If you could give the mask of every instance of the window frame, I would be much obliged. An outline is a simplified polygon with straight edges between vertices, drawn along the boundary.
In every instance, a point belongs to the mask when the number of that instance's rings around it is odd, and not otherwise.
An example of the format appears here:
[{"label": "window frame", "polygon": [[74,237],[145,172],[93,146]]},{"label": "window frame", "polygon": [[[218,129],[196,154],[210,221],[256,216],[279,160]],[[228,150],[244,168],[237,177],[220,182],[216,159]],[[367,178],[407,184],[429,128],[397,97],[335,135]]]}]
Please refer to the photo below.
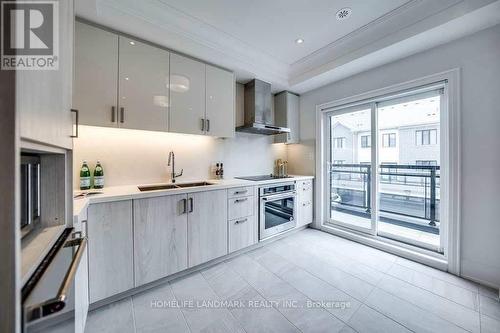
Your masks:
[{"label": "window frame", "polygon": [[[431,129],[425,129],[415,130],[415,145],[418,146],[425,146],[436,145],[438,144],[437,135],[437,131],[436,127]],[[424,143],[425,139],[424,134],[428,134],[426,136],[428,140],[428,143]],[[432,138],[434,138],[434,143],[432,139]],[[434,135],[431,134],[434,133]]]},{"label": "window frame", "polygon": [[[387,148],[395,148],[397,145],[396,133],[390,132],[392,133],[383,133],[382,136],[382,147]],[[387,137],[387,145],[386,142],[385,137],[386,139]],[[393,138],[393,140],[390,139]],[[390,143],[392,142],[393,144]]]},{"label": "window frame", "polygon": [[[371,135],[369,134],[365,135],[361,135],[360,137],[360,140],[361,148],[371,148]],[[364,139],[366,140],[363,140]]]},{"label": "window frame", "polygon": [[[334,144],[334,148],[337,149],[345,149],[346,143],[346,137],[333,137],[332,140]],[[340,142],[340,148],[338,144],[338,143]]]}]

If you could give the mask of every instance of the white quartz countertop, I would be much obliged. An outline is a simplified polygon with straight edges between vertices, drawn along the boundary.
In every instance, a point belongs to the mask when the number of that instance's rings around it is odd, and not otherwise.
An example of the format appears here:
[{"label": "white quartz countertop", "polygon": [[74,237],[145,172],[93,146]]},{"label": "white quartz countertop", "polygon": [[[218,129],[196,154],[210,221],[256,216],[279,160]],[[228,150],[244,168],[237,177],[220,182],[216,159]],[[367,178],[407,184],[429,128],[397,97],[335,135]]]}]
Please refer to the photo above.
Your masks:
[{"label": "white quartz countertop", "polygon": [[[81,215],[83,210],[87,208],[89,204],[135,199],[148,198],[160,196],[198,192],[248,186],[257,186],[265,184],[281,183],[286,182],[310,179],[315,178],[312,176],[293,175],[288,178],[274,179],[262,181],[251,181],[239,179],[207,180],[179,181],[176,184],[190,183],[200,181],[206,181],[214,185],[194,187],[180,188],[162,190],[158,190],[141,192],[137,186],[141,186],[162,185],[160,184],[149,184],[131,185],[107,187],[101,190],[93,190],[90,192],[99,192],[99,194],[95,194],[80,198],[75,199],[73,206],[74,216],[77,217]],[[83,191],[76,191],[75,194],[81,193]]]}]

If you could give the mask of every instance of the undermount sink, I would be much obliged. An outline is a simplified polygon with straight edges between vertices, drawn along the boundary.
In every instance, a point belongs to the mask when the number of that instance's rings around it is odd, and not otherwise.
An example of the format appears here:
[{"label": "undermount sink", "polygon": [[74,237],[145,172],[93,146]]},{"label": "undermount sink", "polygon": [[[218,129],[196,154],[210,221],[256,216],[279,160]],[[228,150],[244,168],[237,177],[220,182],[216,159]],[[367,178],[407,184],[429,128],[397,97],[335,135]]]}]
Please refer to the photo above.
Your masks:
[{"label": "undermount sink", "polygon": [[204,182],[192,182],[194,183],[190,183],[176,184],[176,186],[181,188],[192,187],[204,186],[213,185],[212,183]]},{"label": "undermount sink", "polygon": [[171,184],[150,185],[146,186],[138,186],[138,189],[142,192],[146,191],[165,190],[181,188],[195,187],[213,185],[212,183],[204,182],[195,182],[191,183]]},{"label": "undermount sink", "polygon": [[164,190],[179,188],[174,184],[164,184],[162,185],[143,186],[139,186],[138,188],[141,192],[144,191]]}]

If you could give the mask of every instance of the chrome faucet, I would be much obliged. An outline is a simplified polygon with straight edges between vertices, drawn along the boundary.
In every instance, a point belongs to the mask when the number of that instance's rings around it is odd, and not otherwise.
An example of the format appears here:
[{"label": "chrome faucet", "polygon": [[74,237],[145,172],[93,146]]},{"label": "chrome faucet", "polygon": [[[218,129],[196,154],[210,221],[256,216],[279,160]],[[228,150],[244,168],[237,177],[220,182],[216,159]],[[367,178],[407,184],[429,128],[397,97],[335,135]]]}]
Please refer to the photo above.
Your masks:
[{"label": "chrome faucet", "polygon": [[182,171],[178,174],[175,173],[175,155],[173,151],[170,151],[169,153],[168,162],[168,166],[171,166],[172,168],[171,175],[172,183],[175,183],[175,178],[179,177],[183,175],[183,169],[180,170]]}]

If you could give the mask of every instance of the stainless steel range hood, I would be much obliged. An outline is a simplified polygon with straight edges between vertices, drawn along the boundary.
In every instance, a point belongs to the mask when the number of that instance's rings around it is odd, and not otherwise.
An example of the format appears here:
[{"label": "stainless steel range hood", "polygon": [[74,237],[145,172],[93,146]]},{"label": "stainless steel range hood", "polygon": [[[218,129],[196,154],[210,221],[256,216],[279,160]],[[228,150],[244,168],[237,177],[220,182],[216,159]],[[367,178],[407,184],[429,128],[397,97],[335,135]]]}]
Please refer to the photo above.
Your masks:
[{"label": "stainless steel range hood", "polygon": [[274,117],[271,106],[272,101],[271,88],[270,84],[260,80],[255,79],[245,84],[244,99],[244,125],[236,128],[236,131],[264,135],[273,135],[285,133],[289,133],[291,129],[284,127],[274,126]]}]

